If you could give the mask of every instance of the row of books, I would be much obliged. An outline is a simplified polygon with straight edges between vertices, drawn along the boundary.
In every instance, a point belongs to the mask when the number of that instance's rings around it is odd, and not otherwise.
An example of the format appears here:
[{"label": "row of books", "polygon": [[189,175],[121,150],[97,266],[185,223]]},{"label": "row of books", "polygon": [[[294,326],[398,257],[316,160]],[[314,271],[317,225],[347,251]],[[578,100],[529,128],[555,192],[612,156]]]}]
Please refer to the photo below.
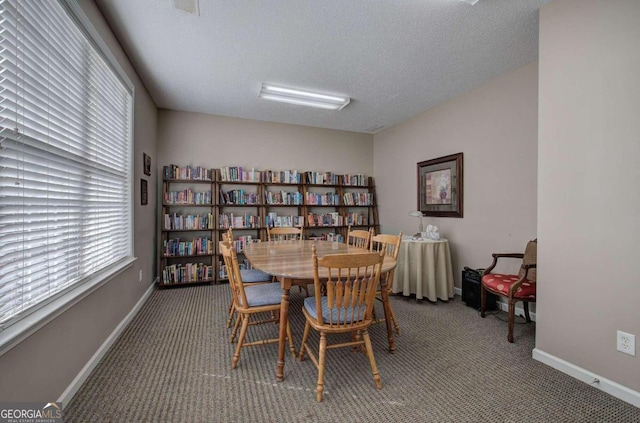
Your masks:
[{"label": "row of books", "polygon": [[164,197],[164,204],[191,205],[201,205],[212,204],[212,200],[211,191],[199,192],[195,192],[190,189],[186,189],[181,191],[173,191],[165,192]]},{"label": "row of books", "polygon": [[303,205],[303,195],[299,192],[287,192],[283,191],[275,192],[269,192],[271,191],[265,193],[265,203],[269,205]]},{"label": "row of books", "polygon": [[213,243],[211,239],[207,237],[201,237],[186,241],[181,241],[180,238],[168,239],[163,241],[163,247],[164,255],[168,257],[190,256],[194,255],[213,254]]},{"label": "row of books", "polygon": [[295,184],[301,184],[301,174],[296,170],[275,171],[269,170],[264,170],[262,173],[262,182],[269,183],[282,183],[286,184],[290,183]]},{"label": "row of books", "polygon": [[340,176],[342,186],[368,186],[368,178],[362,174],[358,174],[352,175],[346,174]]},{"label": "row of books", "polygon": [[358,226],[369,225],[368,219],[363,213],[359,212],[351,212],[353,213],[348,213],[344,215],[344,224],[347,226]]},{"label": "row of books", "polygon": [[[164,229],[177,231],[182,230],[211,230],[215,227],[213,214],[209,214],[205,216],[195,215],[182,216],[175,214],[164,214]],[[363,214],[355,212],[340,216],[337,211],[321,215],[308,214],[313,218],[307,217],[308,226],[323,226],[362,225],[365,219]],[[232,213],[219,215],[220,229],[237,228],[258,228],[259,217],[254,215],[246,214],[235,214]],[[265,227],[303,227],[305,220],[304,216],[291,215],[285,216],[280,216],[273,212],[269,212],[265,217]],[[199,252],[195,253],[181,253],[180,247],[185,250],[186,246],[176,247],[176,240],[167,240],[165,245],[165,256],[203,254]],[[314,223],[320,220],[324,221],[329,218],[321,218],[317,216],[331,216],[331,224],[328,225],[324,224],[321,225]],[[170,248],[173,252],[177,247],[178,254],[168,254],[166,248]],[[186,241],[179,244],[180,245],[193,241]],[[333,223],[334,222],[344,222],[342,223]]]},{"label": "row of books", "polygon": [[309,213],[307,216],[307,224],[309,227],[328,226],[343,226],[344,218],[337,212],[330,212],[332,213],[320,214]]},{"label": "row of books", "polygon": [[307,192],[305,194],[305,205],[340,205],[340,196],[335,193],[327,193],[323,194],[319,193]]},{"label": "row of books", "polygon": [[262,182],[262,175],[261,171],[257,171],[254,169],[249,170],[245,170],[241,167],[224,167],[220,169],[220,173],[221,181],[236,182]]},{"label": "row of books", "polygon": [[285,216],[278,216],[277,213],[271,212],[265,216],[265,226],[270,228],[277,227],[302,227],[304,223],[304,216],[297,216],[293,215]]},{"label": "row of books", "polygon": [[225,192],[221,191],[219,197],[220,204],[235,205],[259,205],[258,193],[252,192],[248,192],[242,189],[238,189]]},{"label": "row of books", "polygon": [[237,228],[258,228],[260,224],[260,220],[258,216],[252,215],[248,213],[240,214],[229,213],[219,214],[219,225],[218,225],[220,229]]},{"label": "row of books", "polygon": [[162,280],[163,284],[169,284],[193,282],[212,280],[214,272],[213,266],[200,263],[189,263],[185,264],[173,264],[165,267],[162,272]]},{"label": "row of books", "polygon": [[309,213],[307,217],[307,226],[311,227],[330,226],[360,226],[367,225],[368,222],[363,213],[357,213],[357,212],[341,215],[337,212],[329,212],[331,213],[319,214]]},{"label": "row of books", "polygon": [[338,175],[331,172],[319,172],[312,171],[306,172],[306,176],[305,178],[307,183],[312,184],[317,184],[338,185]]},{"label": "row of books", "polygon": [[343,193],[343,204],[347,206],[351,205],[364,206],[370,206],[374,204],[373,199],[373,194],[366,192],[358,193],[353,192],[349,193]]},{"label": "row of books", "polygon": [[190,166],[181,167],[176,165],[171,164],[171,165],[163,167],[164,178],[167,179],[190,180],[196,180],[211,181],[213,178],[213,174],[212,169],[209,169],[198,166],[194,167]]},{"label": "row of books", "polygon": [[[237,182],[298,184],[302,183],[303,175],[306,183],[315,184],[354,186],[368,186],[368,178],[362,174],[347,174],[339,175],[332,172],[320,172],[316,171],[300,172],[297,170],[283,170],[281,171],[268,169],[261,171],[254,168],[244,170],[242,166],[228,166],[219,168],[220,174],[220,181],[225,182]],[[214,177],[214,169],[210,169],[199,166],[180,166],[172,164],[163,167],[163,172],[165,180],[190,180],[213,181]]]},{"label": "row of books", "polygon": [[320,234],[310,234],[308,238],[310,240],[320,240],[334,242],[344,242],[344,238],[341,234],[327,233],[324,233]]},{"label": "row of books", "polygon": [[214,217],[211,213],[205,215],[178,215],[175,213],[171,214],[164,214],[164,229],[175,230],[182,230],[215,229]]},{"label": "row of books", "polygon": [[239,253],[243,252],[248,244],[261,242],[261,240],[253,237],[249,235],[245,236],[238,236],[233,242],[233,247],[237,253]]}]

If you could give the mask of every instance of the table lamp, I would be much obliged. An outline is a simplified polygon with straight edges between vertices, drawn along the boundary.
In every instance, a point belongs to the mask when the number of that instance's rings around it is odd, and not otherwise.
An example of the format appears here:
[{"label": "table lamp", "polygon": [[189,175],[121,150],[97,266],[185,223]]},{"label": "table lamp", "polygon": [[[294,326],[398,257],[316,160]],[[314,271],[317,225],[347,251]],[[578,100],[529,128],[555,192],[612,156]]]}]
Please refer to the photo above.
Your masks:
[{"label": "table lamp", "polygon": [[420,219],[419,228],[419,232],[421,235],[424,230],[422,220],[423,215],[421,211],[413,211],[408,214],[413,217],[419,217]]}]

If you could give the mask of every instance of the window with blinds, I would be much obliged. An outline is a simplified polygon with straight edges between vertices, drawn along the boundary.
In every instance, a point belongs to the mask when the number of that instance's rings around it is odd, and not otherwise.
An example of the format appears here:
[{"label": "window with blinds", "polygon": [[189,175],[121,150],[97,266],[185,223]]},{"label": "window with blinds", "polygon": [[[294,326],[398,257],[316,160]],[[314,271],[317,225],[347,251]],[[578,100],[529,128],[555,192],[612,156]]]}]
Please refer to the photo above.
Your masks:
[{"label": "window with blinds", "polygon": [[66,3],[61,1],[0,0],[0,325],[6,326],[132,256],[131,160],[132,140],[132,89],[106,59]]}]

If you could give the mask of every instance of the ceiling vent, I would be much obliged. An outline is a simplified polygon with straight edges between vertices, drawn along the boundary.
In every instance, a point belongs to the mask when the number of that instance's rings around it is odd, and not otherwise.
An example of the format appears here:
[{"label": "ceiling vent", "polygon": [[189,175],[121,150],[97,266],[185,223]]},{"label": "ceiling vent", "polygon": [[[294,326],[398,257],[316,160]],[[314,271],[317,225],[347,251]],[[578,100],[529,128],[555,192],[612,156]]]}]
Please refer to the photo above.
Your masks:
[{"label": "ceiling vent", "polygon": [[172,0],[174,8],[185,12],[190,14],[194,14],[200,17],[199,4],[199,0]]}]

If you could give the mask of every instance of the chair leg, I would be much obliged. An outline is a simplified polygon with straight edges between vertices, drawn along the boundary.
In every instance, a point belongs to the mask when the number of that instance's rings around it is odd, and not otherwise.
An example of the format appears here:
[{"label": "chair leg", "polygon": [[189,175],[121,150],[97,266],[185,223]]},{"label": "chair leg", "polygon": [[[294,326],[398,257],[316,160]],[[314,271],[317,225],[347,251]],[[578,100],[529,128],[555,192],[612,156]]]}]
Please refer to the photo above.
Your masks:
[{"label": "chair leg", "polygon": [[319,349],[318,364],[318,370],[317,393],[317,401],[320,402],[323,400],[323,390],[324,392],[323,381],[325,364],[326,352],[327,340],[325,332],[321,332],[320,335]]},{"label": "chair leg", "polygon": [[299,291],[302,292],[304,291],[306,297],[309,297],[309,293],[307,285],[299,285]]},{"label": "chair leg", "polygon": [[514,335],[513,337],[515,318],[515,301],[509,297],[508,302],[508,342],[513,343],[514,341]]},{"label": "chair leg", "polygon": [[299,361],[303,361],[306,348],[306,344],[310,331],[310,324],[306,321],[300,349],[298,356]]},{"label": "chair leg", "polygon": [[531,321],[529,310],[529,302],[527,301],[523,301],[523,306],[525,314],[526,322],[528,323],[532,322]]},{"label": "chair leg", "polygon": [[287,336],[289,339],[289,348],[293,359],[297,358],[296,357],[296,352],[292,336],[290,325],[288,321],[287,322],[286,330],[287,332]]},{"label": "chair leg", "polygon": [[230,305],[229,304],[228,314],[228,318],[226,323],[226,327],[229,328],[231,327],[231,323],[233,319],[234,311],[235,313],[235,308],[233,298]]},{"label": "chair leg", "polygon": [[243,346],[244,340],[249,324],[249,315],[246,314],[242,316],[242,325],[235,352],[233,357],[232,364],[232,369],[235,369],[240,358],[240,352]]},{"label": "chair leg", "polygon": [[362,336],[364,339],[367,355],[369,359],[372,371],[373,378],[377,388],[380,389],[382,388],[381,379],[375,360],[373,352],[372,344],[371,343],[370,336],[367,329],[362,332]]},{"label": "chair leg", "polygon": [[480,314],[483,319],[485,317],[486,297],[486,291],[481,281],[480,285],[481,295],[481,303]]},{"label": "chair leg", "polygon": [[389,302],[389,307],[390,315],[397,335],[398,334],[399,336],[400,332],[400,328],[398,323],[394,312],[392,308],[390,303]]},{"label": "chair leg", "polygon": [[239,315],[236,319],[230,338],[230,343],[234,343],[237,333],[239,327],[242,319],[241,318]]}]

